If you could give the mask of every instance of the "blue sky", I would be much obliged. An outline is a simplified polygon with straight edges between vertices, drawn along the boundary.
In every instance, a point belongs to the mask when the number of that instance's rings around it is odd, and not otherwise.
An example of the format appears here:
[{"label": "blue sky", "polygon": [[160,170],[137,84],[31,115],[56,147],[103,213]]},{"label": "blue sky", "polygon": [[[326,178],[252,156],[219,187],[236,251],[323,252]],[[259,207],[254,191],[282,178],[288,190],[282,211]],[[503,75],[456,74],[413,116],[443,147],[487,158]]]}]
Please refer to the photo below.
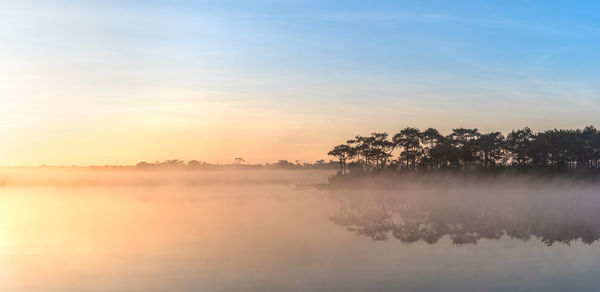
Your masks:
[{"label": "blue sky", "polygon": [[[0,150],[15,155],[0,158],[11,163],[97,163],[104,161],[124,163],[139,159],[163,159],[167,150],[182,158],[198,158],[196,151],[207,160],[227,161],[242,154],[257,162],[277,159],[261,152],[281,154],[281,158],[314,160],[333,143],[355,134],[366,134],[378,130],[393,132],[405,126],[436,127],[445,132],[455,127],[478,127],[485,131],[496,130],[505,131],[527,125],[535,129],[581,127],[598,123],[599,98],[600,26],[595,13],[600,9],[598,2],[542,1],[116,1],[21,1],[0,4],[0,56],[5,63],[0,70],[0,95],[5,106],[0,116],[4,124],[0,130],[9,141],[0,144]],[[113,141],[129,141],[134,145],[180,138],[191,135],[205,137],[186,147],[161,141],[144,153],[129,151],[92,156],[95,147],[124,148]],[[23,147],[34,143],[50,145],[56,150],[71,149],[57,158],[46,156],[33,146]],[[242,150],[228,145],[235,141],[255,150]],[[274,148],[263,150],[265,144]]]}]

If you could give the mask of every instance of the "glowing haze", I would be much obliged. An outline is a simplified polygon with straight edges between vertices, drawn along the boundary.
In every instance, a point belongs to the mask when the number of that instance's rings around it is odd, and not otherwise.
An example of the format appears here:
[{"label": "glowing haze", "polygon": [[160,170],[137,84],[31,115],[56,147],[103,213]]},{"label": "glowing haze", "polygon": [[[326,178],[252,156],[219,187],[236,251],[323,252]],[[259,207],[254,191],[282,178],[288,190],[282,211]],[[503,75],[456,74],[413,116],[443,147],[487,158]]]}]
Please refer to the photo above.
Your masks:
[{"label": "glowing haze", "polygon": [[327,150],[351,136],[380,130],[393,133],[406,126],[435,127],[444,132],[454,127],[477,127],[483,130],[507,130],[528,125],[534,129],[581,127],[598,123],[599,99],[600,23],[596,14],[600,5],[592,1],[578,3],[544,1],[345,1],[213,1],[3,1],[0,6],[0,165],[76,164],[131,164],[141,161],[176,159],[229,163],[239,156],[254,164],[284,159],[311,162],[325,157]]}]

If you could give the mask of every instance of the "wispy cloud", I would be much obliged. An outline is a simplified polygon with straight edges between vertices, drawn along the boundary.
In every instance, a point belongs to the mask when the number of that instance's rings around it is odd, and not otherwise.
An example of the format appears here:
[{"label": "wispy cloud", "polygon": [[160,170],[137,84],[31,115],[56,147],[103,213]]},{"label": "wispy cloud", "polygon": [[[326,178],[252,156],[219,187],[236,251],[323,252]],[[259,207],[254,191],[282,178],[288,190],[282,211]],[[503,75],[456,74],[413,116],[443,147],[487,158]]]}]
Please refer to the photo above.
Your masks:
[{"label": "wispy cloud", "polygon": [[[513,30],[526,31],[542,34],[558,36],[588,36],[592,34],[596,35],[600,33],[600,27],[573,23],[562,23],[558,22],[552,23],[544,23],[528,20],[522,20],[513,18],[497,17],[488,17],[490,18],[462,16],[449,14],[433,13],[425,13],[406,11],[361,11],[336,10],[332,11],[319,11],[292,13],[253,13],[241,12],[224,14],[223,16],[232,16],[236,18],[286,20],[294,19],[333,22],[406,22],[439,23],[482,26],[501,28]],[[215,16],[214,12],[210,15]]]}]

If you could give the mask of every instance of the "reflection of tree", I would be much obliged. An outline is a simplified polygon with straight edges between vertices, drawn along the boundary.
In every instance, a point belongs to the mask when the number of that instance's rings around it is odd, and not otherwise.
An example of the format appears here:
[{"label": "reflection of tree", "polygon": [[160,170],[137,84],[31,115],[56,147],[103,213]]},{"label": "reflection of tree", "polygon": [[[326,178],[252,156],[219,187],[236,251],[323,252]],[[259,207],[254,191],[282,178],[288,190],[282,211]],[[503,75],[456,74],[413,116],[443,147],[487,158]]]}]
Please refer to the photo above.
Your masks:
[{"label": "reflection of tree", "polygon": [[354,232],[358,235],[370,237],[376,240],[387,240],[388,236],[387,233],[394,228],[393,222],[391,220],[391,216],[384,211],[386,210],[367,210],[359,214],[349,213],[332,216],[330,220],[334,221],[338,225],[347,227],[349,230]]},{"label": "reflection of tree", "polygon": [[375,240],[387,240],[391,236],[405,243],[421,241],[433,244],[446,234],[454,244],[475,244],[481,239],[499,239],[504,236],[525,241],[535,237],[548,246],[557,243],[569,244],[577,240],[590,244],[600,239],[600,198],[586,197],[578,197],[574,195],[527,198],[517,198],[513,197],[490,200],[490,196],[477,196],[445,198],[441,197],[425,199],[396,196],[387,197],[355,192],[351,194],[335,194],[333,197],[340,202],[340,211],[329,218],[336,224],[346,228],[357,235],[371,238]]}]

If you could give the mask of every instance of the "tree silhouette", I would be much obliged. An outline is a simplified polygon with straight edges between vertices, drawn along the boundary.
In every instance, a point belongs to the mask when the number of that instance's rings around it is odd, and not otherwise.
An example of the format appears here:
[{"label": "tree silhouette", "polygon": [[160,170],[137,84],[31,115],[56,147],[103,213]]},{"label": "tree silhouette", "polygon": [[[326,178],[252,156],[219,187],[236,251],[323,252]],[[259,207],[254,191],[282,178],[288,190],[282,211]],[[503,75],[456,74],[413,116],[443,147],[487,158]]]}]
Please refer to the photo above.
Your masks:
[{"label": "tree silhouette", "polygon": [[504,146],[504,138],[500,132],[491,132],[493,133],[483,134],[476,140],[475,147],[479,153],[479,159],[483,162],[483,167],[488,168],[496,165],[498,161],[502,159],[502,150]]},{"label": "tree silhouette", "polygon": [[[387,133],[381,132],[372,133],[371,136],[356,136],[345,144],[336,146],[329,154],[336,157],[340,162],[341,174],[348,174],[348,165],[357,167],[350,168],[351,172],[357,170],[370,174],[382,169],[403,167],[410,170],[448,168],[481,168],[516,167],[520,168],[541,167],[559,169],[563,168],[572,169],[579,168],[596,169],[600,168],[600,132],[592,126],[588,126],[583,129],[567,130],[556,129],[535,133],[528,127],[512,131],[505,137],[499,132],[481,134],[478,129],[456,128],[449,134],[445,136],[433,127],[421,132],[416,128],[408,127],[395,134],[390,141]],[[398,158],[393,160],[395,150]]]},{"label": "tree silhouette", "polygon": [[402,150],[399,157],[403,158],[406,162],[406,167],[414,170],[416,167],[416,160],[422,153],[421,149],[420,140],[421,134],[419,130],[415,128],[407,127],[401,131],[393,137],[393,144],[399,146]]},{"label": "tree silhouette", "polygon": [[477,149],[477,141],[480,137],[480,134],[477,129],[472,129],[458,128],[453,130],[453,132],[448,137],[453,147],[457,153],[459,160],[463,166],[470,166],[477,160],[478,156],[476,155]]},{"label": "tree silhouette", "polygon": [[375,160],[376,166],[375,164],[375,169],[379,169],[386,166],[389,158],[392,157],[391,152],[394,150],[395,146],[392,142],[387,140],[388,134],[386,133],[372,133],[372,137],[370,151],[371,155]]},{"label": "tree silhouette", "polygon": [[353,157],[355,152],[355,150],[351,147],[350,146],[345,144],[341,144],[341,145],[336,146],[327,154],[335,157],[339,160],[340,164],[340,170],[342,174],[346,174],[346,164],[347,160]]},{"label": "tree silhouette", "polygon": [[529,162],[530,156],[530,151],[528,151],[530,145],[534,138],[534,134],[530,128],[526,127],[516,131],[512,131],[508,134],[506,144],[508,150],[512,153],[512,157],[515,163],[519,165],[525,165]]},{"label": "tree silhouette", "polygon": [[426,165],[431,169],[436,168],[439,164],[442,158],[436,152],[438,149],[440,144],[443,143],[444,138],[437,129],[429,128],[422,132],[420,137],[424,155],[422,160],[422,164]]}]

